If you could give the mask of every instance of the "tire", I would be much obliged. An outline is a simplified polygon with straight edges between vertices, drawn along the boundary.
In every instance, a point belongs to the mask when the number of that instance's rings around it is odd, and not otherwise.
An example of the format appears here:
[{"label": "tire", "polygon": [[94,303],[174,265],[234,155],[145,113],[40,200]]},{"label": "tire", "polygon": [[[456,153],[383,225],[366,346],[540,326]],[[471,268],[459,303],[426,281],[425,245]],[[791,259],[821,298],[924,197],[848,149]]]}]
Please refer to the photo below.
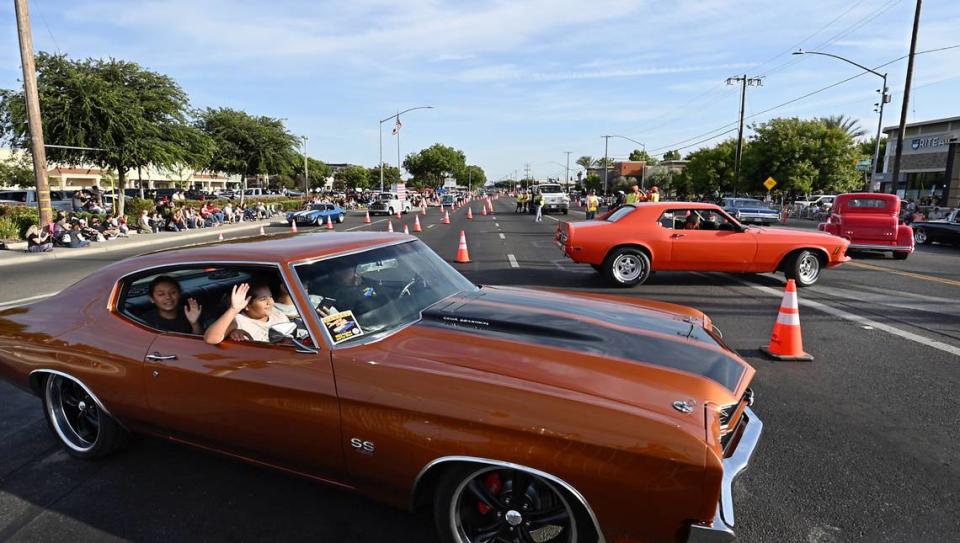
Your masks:
[{"label": "tire", "polygon": [[909,257],[910,253],[911,252],[905,251],[894,251],[893,254],[893,258],[896,260],[905,260]]},{"label": "tire", "polygon": [[314,225],[319,227],[323,225],[322,219],[323,218],[319,216],[315,219],[314,224]]},{"label": "tire", "polygon": [[338,215],[336,223],[343,223],[345,219],[345,215],[342,213]]},{"label": "tire", "polygon": [[[496,541],[542,541],[546,543],[585,543],[591,540],[592,531],[579,506],[552,482],[525,471],[479,464],[466,464],[447,471],[439,481],[434,502],[434,518],[439,540],[444,543],[474,543],[491,540],[481,534],[502,529],[501,537]],[[545,515],[553,520],[540,526],[531,516],[540,517]],[[525,492],[515,497],[512,489],[518,485],[525,485]],[[545,531],[554,535],[544,539]]]},{"label": "tire", "polygon": [[798,287],[806,287],[811,286],[816,283],[819,278],[823,265],[816,253],[808,250],[802,250],[789,257],[785,264],[784,269],[785,274],[788,279],[793,279]]},{"label": "tire", "polygon": [[388,208],[387,213],[388,216],[391,216],[395,214],[395,213],[392,207],[390,208]]},{"label": "tire", "polygon": [[924,228],[919,228],[914,231],[914,240],[917,245],[929,244],[930,240],[926,231]]},{"label": "tire", "polygon": [[631,287],[645,282],[649,276],[651,269],[649,257],[641,250],[635,248],[627,247],[615,250],[607,256],[603,265],[604,273],[608,281],[619,287]]},{"label": "tire", "polygon": [[46,420],[52,432],[66,452],[76,458],[89,460],[105,456],[120,448],[126,440],[127,433],[110,415],[101,409],[99,403],[85,387],[71,378],[52,373],[43,383],[43,407]]}]

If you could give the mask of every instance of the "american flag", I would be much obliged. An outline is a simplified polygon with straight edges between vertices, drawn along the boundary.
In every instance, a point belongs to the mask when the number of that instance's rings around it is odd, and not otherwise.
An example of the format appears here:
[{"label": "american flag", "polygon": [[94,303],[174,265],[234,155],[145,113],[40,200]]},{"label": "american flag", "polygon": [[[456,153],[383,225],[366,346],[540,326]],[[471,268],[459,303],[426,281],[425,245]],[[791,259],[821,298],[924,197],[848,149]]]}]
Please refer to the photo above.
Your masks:
[{"label": "american flag", "polygon": [[392,135],[397,135],[399,132],[402,126],[401,122],[397,116],[395,125],[392,131]]}]

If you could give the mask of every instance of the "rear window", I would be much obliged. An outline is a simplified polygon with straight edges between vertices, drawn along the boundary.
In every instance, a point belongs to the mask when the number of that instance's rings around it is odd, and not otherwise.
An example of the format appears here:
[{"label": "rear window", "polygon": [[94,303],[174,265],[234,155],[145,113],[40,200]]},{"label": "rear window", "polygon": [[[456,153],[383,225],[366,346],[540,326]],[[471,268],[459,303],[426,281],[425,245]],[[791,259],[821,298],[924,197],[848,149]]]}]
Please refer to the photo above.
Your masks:
[{"label": "rear window", "polygon": [[27,191],[8,191],[6,192],[0,192],[0,200],[23,202],[25,203],[27,200]]},{"label": "rear window", "polygon": [[856,198],[848,201],[848,206],[851,208],[857,208],[882,209],[886,208],[886,201],[882,199],[868,198]]},{"label": "rear window", "polygon": [[631,205],[626,205],[621,207],[616,210],[605,219],[609,222],[615,222],[634,211],[636,208]]}]

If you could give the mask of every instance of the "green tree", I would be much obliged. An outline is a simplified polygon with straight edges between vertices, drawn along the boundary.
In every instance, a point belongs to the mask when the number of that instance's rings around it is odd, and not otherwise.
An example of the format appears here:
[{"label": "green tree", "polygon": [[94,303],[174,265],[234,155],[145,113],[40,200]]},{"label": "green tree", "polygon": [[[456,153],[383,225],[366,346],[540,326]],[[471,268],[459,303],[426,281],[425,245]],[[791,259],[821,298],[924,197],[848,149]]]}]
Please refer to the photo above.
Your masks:
[{"label": "green tree", "polygon": [[608,167],[612,167],[615,161],[612,157],[607,157],[605,158],[599,158],[595,160],[594,165],[595,168],[604,168],[605,163]]},{"label": "green tree", "polygon": [[576,164],[580,165],[585,171],[588,170],[594,166],[594,159],[590,156],[586,155],[582,156],[576,160]]},{"label": "green tree", "polygon": [[197,127],[213,141],[213,150],[208,161],[209,169],[242,176],[245,189],[247,176],[291,175],[302,171],[302,159],[297,152],[298,138],[287,131],[281,120],[263,116],[255,117],[243,112],[227,108],[213,109],[208,108],[198,114]]},{"label": "green tree", "polygon": [[862,128],[857,120],[841,114],[819,118],[818,120],[829,129],[838,129],[848,135],[852,140],[866,135],[866,130]]},{"label": "green tree", "polygon": [[474,165],[469,165],[462,170],[456,173],[457,183],[462,186],[481,187],[485,185],[487,181],[487,178],[484,171],[480,166]]},{"label": "green tree", "polygon": [[[75,164],[93,164],[118,171],[118,185],[125,189],[127,171],[148,165],[170,167],[179,164],[199,166],[208,161],[212,142],[188,123],[188,97],[175,81],[167,76],[147,70],[134,63],[111,59],[70,60],[65,55],[53,55],[41,52],[36,56],[37,78],[45,138],[49,143],[97,150],[49,148],[47,156],[50,161]],[[0,91],[0,129],[14,147],[28,148],[30,138],[26,123],[25,102],[21,91]],[[123,214],[124,198],[119,198],[117,212]]]},{"label": "green tree", "polygon": [[[868,140],[863,140],[857,144],[859,152],[865,159],[873,160],[875,152],[876,138],[874,136]],[[887,138],[880,138],[879,160],[874,165],[874,172],[881,172],[885,154],[886,154]]]},{"label": "green tree", "polygon": [[602,178],[597,175],[588,175],[584,180],[584,186],[587,191],[592,190],[599,192],[602,190]]},{"label": "green tree", "polygon": [[[691,153],[687,157],[688,163],[680,183],[685,194],[711,195],[717,193],[723,193],[732,190],[735,176],[734,174],[736,141],[731,139],[722,142],[712,147],[700,149]],[[744,148],[749,148],[753,143],[747,143]]]},{"label": "green tree", "polygon": [[403,163],[405,169],[417,179],[436,187],[442,185],[444,179],[463,171],[466,166],[466,158],[462,151],[438,143],[417,153],[407,155]]},{"label": "green tree", "polygon": [[855,166],[861,155],[857,146],[842,127],[830,127],[819,119],[803,120],[796,118],[779,118],[751,127],[756,133],[744,154],[742,190],[759,192],[765,190],[762,186],[764,180],[771,175],[778,183],[777,190],[798,193],[808,193],[814,191],[847,192],[862,185],[862,174],[856,171]]},{"label": "green tree", "polygon": [[[369,188],[371,185],[369,174],[367,169],[361,166],[349,166],[334,173],[334,184],[336,189],[343,191],[350,189],[360,189]],[[379,188],[379,174],[378,172],[377,183],[377,188]]]},{"label": "green tree", "polygon": [[326,184],[326,179],[332,175],[332,168],[324,162],[308,156],[309,187],[312,189],[323,188]]},{"label": "green tree", "polygon": [[15,153],[7,159],[0,162],[0,185],[17,185],[23,187],[33,187],[36,183],[36,178],[32,166],[32,155],[24,151],[24,153]]},{"label": "green tree", "polygon": [[663,156],[663,160],[666,161],[681,160],[681,155],[679,150],[672,150],[664,153]]},{"label": "green tree", "polygon": [[[384,178],[384,190],[389,190],[389,186],[399,183],[401,180],[401,173],[399,168],[384,164],[383,172]],[[371,186],[379,190],[380,184],[380,168],[376,167],[368,169],[368,178]]]},{"label": "green tree", "polygon": [[659,163],[659,161],[648,153],[643,149],[635,149],[630,153],[629,158],[630,161],[642,161],[649,165],[655,165]]}]

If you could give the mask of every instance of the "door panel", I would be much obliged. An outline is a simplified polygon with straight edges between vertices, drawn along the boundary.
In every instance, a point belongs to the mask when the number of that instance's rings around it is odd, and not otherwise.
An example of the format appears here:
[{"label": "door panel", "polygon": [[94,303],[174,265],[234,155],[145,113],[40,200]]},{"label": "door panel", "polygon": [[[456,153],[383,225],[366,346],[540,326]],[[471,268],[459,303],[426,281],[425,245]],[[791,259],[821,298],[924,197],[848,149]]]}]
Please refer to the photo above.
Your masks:
[{"label": "door panel", "polygon": [[674,269],[696,271],[719,271],[740,272],[745,271],[756,255],[757,245],[755,236],[750,232],[702,230],[676,230],[672,236],[672,257]]},{"label": "door panel", "polygon": [[[197,338],[174,334],[158,336],[147,356],[147,397],[156,424],[187,439],[321,476],[339,474],[343,463],[338,404],[329,351],[312,354],[299,353],[290,347],[251,342],[235,342],[227,340],[218,345],[210,345]],[[153,354],[177,357],[159,361],[148,359]]]}]

